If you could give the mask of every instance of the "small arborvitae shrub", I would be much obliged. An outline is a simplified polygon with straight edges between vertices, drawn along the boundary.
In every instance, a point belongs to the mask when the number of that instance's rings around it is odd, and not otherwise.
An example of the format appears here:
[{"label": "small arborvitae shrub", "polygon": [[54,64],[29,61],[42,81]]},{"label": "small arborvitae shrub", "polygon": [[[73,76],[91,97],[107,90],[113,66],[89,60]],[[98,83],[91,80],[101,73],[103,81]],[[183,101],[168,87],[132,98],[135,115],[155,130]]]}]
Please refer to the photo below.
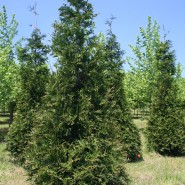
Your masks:
[{"label": "small arborvitae shrub", "polygon": [[24,152],[27,146],[30,139],[30,135],[34,124],[33,119],[41,103],[41,98],[45,95],[45,91],[46,85],[48,81],[49,75],[49,70],[46,64],[47,56],[49,51],[46,45],[42,44],[42,40],[44,37],[44,35],[41,35],[39,30],[37,29],[33,31],[30,39],[27,39],[28,42],[25,48],[19,47],[18,50],[18,57],[20,64],[20,80],[19,93],[17,99],[17,110],[15,119],[9,130],[7,137],[7,148],[15,159],[20,162],[24,162]]},{"label": "small arborvitae shrub", "polygon": [[48,87],[46,95],[43,100],[43,104],[34,121],[35,126],[32,132],[32,139],[30,140],[29,147],[27,151],[25,165],[31,178],[36,184],[75,185],[100,185],[104,184],[111,185],[113,184],[120,185],[128,184],[128,178],[124,166],[125,158],[124,145],[121,141],[120,128],[116,117],[109,117],[107,111],[112,111],[112,109],[104,108],[108,105],[106,96],[107,88],[105,84],[104,73],[106,67],[102,55],[104,51],[104,44],[101,39],[101,36],[95,36],[93,32],[94,28],[93,18],[94,17],[92,5],[86,0],[69,0],[59,9],[60,13],[59,21],[54,24],[53,42],[52,46],[53,54],[57,57],[56,72],[51,82]]},{"label": "small arborvitae shrub", "polygon": [[[128,161],[137,161],[142,159],[141,154],[141,142],[140,138],[139,131],[136,126],[132,121],[130,112],[128,108],[128,104],[126,100],[125,91],[123,81],[124,79],[123,62],[122,56],[124,53],[121,49],[116,37],[112,32],[111,27],[112,22],[112,18],[107,22],[110,27],[107,38],[106,37],[105,50],[105,62],[106,60],[105,76],[107,88],[108,90],[106,95],[108,104],[107,106],[108,106],[109,111],[107,111],[109,117],[115,117],[116,122],[118,123],[121,128],[122,142],[124,143],[125,149],[127,156]],[[109,110],[111,109],[112,111]]]},{"label": "small arborvitae shrub", "polygon": [[171,46],[169,41],[165,41],[167,42],[161,43],[156,53],[156,60],[157,78],[156,76],[157,86],[154,91],[153,98],[153,102],[151,115],[148,124],[147,133],[149,148],[154,150],[159,153],[163,155],[174,156],[178,156],[185,155],[185,123],[184,116],[182,113],[181,108],[179,108],[180,103],[178,100],[178,91],[175,79],[176,70],[175,65],[175,59],[174,52],[169,50]]}]

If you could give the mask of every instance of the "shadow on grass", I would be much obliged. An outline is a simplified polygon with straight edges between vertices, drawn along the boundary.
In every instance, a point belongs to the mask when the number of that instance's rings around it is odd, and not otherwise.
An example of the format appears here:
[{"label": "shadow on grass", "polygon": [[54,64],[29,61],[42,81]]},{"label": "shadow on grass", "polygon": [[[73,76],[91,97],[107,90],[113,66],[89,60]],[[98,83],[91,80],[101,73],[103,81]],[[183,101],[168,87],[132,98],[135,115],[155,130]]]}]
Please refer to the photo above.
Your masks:
[{"label": "shadow on grass", "polygon": [[5,142],[5,138],[8,132],[8,128],[9,129],[7,125],[4,126],[5,125],[1,126],[3,125],[0,125],[0,143]]}]

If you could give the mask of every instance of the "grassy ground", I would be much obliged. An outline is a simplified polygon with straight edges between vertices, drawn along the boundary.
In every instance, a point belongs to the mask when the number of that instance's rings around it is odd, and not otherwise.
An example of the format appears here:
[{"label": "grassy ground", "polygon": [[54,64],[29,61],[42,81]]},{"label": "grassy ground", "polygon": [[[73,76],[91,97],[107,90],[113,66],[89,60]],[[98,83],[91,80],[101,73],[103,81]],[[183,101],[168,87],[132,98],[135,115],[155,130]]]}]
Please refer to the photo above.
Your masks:
[{"label": "grassy ground", "polygon": [[[144,160],[140,162],[136,163],[127,163],[126,165],[127,171],[130,177],[131,181],[131,185],[185,185],[185,157],[174,158],[170,157],[164,157],[159,155],[155,153],[148,152],[146,146],[146,141],[143,132],[146,126],[146,121],[134,120],[137,126],[139,127],[141,134],[143,146],[143,154]],[[13,164],[11,161],[7,151],[5,151],[6,145],[4,141],[4,138],[8,130],[8,125],[0,125],[0,185],[28,185],[32,184],[26,181],[26,175],[25,171],[21,168]]]},{"label": "grassy ground", "polygon": [[29,185],[31,184],[27,182],[26,179],[25,171],[21,168],[17,166],[12,163],[11,163],[9,155],[7,151],[5,151],[6,145],[4,141],[4,137],[6,136],[8,129],[8,125],[0,125],[0,185]]},{"label": "grassy ground", "polygon": [[143,145],[143,155],[144,161],[136,163],[129,163],[126,165],[128,173],[129,174],[132,181],[131,185],[185,185],[185,157],[179,157],[175,158],[169,157],[164,157],[153,152],[153,153],[147,151],[146,145],[146,141],[143,134],[144,129],[146,126],[146,121],[136,120],[135,121],[136,125],[140,128],[142,141]]}]

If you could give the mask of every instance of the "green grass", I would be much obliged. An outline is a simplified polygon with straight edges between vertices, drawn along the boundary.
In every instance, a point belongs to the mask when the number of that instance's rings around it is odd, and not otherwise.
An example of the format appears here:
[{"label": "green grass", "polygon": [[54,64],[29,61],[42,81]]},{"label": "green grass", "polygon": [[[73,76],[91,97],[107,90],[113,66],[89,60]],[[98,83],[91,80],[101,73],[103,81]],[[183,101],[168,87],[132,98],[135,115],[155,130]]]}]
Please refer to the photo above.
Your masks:
[{"label": "green grass", "polygon": [[8,152],[5,150],[6,146],[6,144],[4,141],[4,139],[8,131],[8,125],[0,125],[0,185],[30,185],[30,183],[25,180],[27,179],[25,171],[20,167],[12,163]]},{"label": "green grass", "polygon": [[141,134],[141,137],[143,145],[142,147],[143,151],[143,156],[144,160],[140,162],[136,163],[130,163],[126,164],[127,171],[130,177],[131,181],[131,185],[185,185],[185,157],[165,157],[153,152],[148,152],[147,149],[146,144],[146,140],[143,133],[146,126],[146,120],[144,121],[138,120],[134,120],[134,121],[140,130]]},{"label": "green grass", "polygon": [[[179,157],[174,158],[170,157],[164,157],[158,154],[147,151],[146,140],[143,133],[146,127],[146,120],[140,121],[142,120],[133,120],[138,127],[140,131],[143,145],[143,156],[144,160],[140,162],[134,163],[127,163],[126,165],[127,171],[130,177],[131,181],[131,185],[185,185],[185,157]],[[25,171],[20,167],[12,163],[9,154],[5,149],[7,144],[3,141],[8,131],[8,125],[0,125],[0,185],[30,185],[31,183],[25,180],[27,179]]]}]

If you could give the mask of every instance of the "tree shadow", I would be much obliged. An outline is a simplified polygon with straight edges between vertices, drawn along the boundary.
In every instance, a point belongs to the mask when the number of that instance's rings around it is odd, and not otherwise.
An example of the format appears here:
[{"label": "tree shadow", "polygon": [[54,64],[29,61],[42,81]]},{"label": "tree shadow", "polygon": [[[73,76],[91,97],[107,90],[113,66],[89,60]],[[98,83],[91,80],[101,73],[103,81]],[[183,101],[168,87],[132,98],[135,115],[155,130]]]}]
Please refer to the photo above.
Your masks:
[{"label": "tree shadow", "polygon": [[8,128],[9,130],[8,125],[0,125],[0,143],[5,142],[5,138],[8,132]]}]

